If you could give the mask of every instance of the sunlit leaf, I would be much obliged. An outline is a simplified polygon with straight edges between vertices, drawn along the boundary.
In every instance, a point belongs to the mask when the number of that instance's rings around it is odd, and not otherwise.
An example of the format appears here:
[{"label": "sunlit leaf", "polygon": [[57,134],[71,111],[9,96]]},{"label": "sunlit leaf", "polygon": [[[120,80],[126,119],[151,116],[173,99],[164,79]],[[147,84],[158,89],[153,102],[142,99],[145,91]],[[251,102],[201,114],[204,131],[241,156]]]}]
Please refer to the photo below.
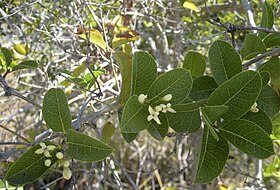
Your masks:
[{"label": "sunlit leaf", "polygon": [[196,12],[200,12],[201,10],[201,8],[196,6],[194,3],[190,2],[186,2],[188,1],[184,2],[183,6],[184,8],[192,10]]},{"label": "sunlit leaf", "polygon": [[22,55],[26,56],[28,52],[28,50],[27,46],[24,46],[20,44],[14,44],[13,47],[15,51],[21,55]]},{"label": "sunlit leaf", "polygon": [[129,42],[138,40],[140,38],[139,34],[135,31],[133,30],[130,30],[123,32],[115,35],[112,42],[112,48],[114,48],[114,49],[120,46]]},{"label": "sunlit leaf", "polygon": [[89,31],[88,28],[82,27],[84,26],[81,26],[77,27],[77,32],[76,34],[83,39],[88,40],[89,37],[89,41],[94,44],[98,45],[100,47],[104,50],[106,50],[107,46],[105,41],[104,40],[103,36],[98,30],[92,29]]}]

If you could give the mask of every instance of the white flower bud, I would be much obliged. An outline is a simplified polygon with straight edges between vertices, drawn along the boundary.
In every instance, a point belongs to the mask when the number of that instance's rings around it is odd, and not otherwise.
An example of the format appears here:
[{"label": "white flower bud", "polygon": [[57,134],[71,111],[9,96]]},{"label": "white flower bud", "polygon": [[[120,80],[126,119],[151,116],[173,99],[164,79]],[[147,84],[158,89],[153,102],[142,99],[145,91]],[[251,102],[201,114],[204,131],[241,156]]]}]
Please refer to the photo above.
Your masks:
[{"label": "white flower bud", "polygon": [[44,162],[45,166],[49,167],[51,165],[51,161],[52,160],[49,159],[45,160],[45,164]]},{"label": "white flower bud", "polygon": [[163,101],[167,101],[167,102],[171,100],[172,98],[172,94],[169,94],[165,95],[162,99]]},{"label": "white flower bud", "polygon": [[147,97],[147,95],[141,94],[138,96],[138,100],[140,104],[144,104],[145,101]]},{"label": "white flower bud", "polygon": [[59,159],[62,159],[63,158],[63,154],[61,152],[57,152],[59,153],[56,153],[56,157]]}]

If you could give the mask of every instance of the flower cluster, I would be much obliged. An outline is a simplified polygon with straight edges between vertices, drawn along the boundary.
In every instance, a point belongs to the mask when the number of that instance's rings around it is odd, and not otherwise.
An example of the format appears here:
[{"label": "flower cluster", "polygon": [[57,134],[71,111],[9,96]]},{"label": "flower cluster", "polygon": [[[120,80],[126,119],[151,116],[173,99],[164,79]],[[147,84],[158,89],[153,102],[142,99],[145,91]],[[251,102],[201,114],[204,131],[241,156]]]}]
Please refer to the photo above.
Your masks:
[{"label": "flower cluster", "polygon": [[251,112],[256,113],[260,110],[257,108],[257,103],[255,102],[250,109]]},{"label": "flower cluster", "polygon": [[[160,112],[166,113],[167,112],[176,113],[176,111],[172,108],[171,107],[171,103],[166,103],[168,104],[160,104],[156,106],[153,109],[150,105],[148,109],[148,110],[150,114],[147,118],[148,121],[155,120],[157,124],[161,124],[161,123],[158,116],[159,116]],[[147,96],[148,95],[140,94],[138,98],[138,101],[142,104],[144,104],[146,100]],[[172,99],[172,95],[170,94],[168,94],[161,98],[161,101],[163,101],[167,102],[171,100]]]},{"label": "flower cluster", "polygon": [[[45,166],[49,167],[52,163],[50,162],[53,160],[49,159],[53,156],[50,153],[50,151],[55,150],[57,147],[53,145],[46,145],[46,144],[41,142],[40,144],[41,148],[38,149],[34,152],[37,154],[45,154],[43,155],[47,158],[44,163],[45,165]],[[63,177],[68,180],[71,178],[72,174],[71,170],[69,168],[69,161],[63,159],[63,153],[59,152],[57,152],[56,155],[60,162],[63,166]]]}]

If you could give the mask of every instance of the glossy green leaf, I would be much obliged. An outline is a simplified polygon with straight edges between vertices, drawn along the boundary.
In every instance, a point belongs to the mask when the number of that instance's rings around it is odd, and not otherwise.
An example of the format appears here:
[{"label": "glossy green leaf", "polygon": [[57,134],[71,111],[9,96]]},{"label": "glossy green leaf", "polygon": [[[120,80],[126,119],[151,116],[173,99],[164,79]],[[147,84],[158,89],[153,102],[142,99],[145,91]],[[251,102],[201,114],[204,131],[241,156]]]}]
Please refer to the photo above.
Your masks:
[{"label": "glossy green leaf", "polygon": [[106,142],[110,140],[114,134],[115,132],[115,127],[111,122],[107,122],[104,126],[102,132],[102,141]]},{"label": "glossy green leaf", "polygon": [[267,134],[271,134],[272,132],[272,123],[269,117],[265,112],[260,109],[259,110],[259,111],[255,113],[251,112],[252,111],[247,112],[244,116],[241,117],[241,119],[245,119],[250,121],[256,124],[262,128],[263,130],[267,132]]},{"label": "glossy green leaf", "polygon": [[163,140],[166,135],[168,131],[168,123],[167,118],[165,114],[161,113],[159,116],[159,118],[161,122],[161,124],[157,124],[155,121],[151,121],[148,128],[147,129],[151,136],[158,140]]},{"label": "glossy green leaf", "polygon": [[131,90],[131,76],[132,62],[132,58],[129,54],[122,52],[117,52],[114,54],[117,62],[118,62],[120,68],[121,78],[122,76],[121,92],[119,96],[118,102],[122,105],[120,106],[123,107],[125,103],[126,103],[130,96]]},{"label": "glossy green leaf", "polygon": [[226,112],[228,109],[228,107],[223,105],[220,105],[216,106],[206,106],[201,108],[202,114],[210,121],[211,127],[214,123],[214,122],[218,120],[222,114]]},{"label": "glossy green leaf", "polygon": [[190,102],[190,103],[174,105],[173,108],[177,112],[175,113],[171,113],[167,112],[166,117],[167,115],[168,122],[170,127],[175,131],[179,133],[182,132],[187,132],[191,133],[195,132],[200,128],[201,122],[200,114],[199,109],[205,102],[206,101],[200,101],[198,102]]},{"label": "glossy green leaf", "polygon": [[[45,161],[47,158],[43,155],[45,154],[35,154],[36,150],[41,148],[41,146],[40,145],[36,145],[28,150],[19,158],[16,161],[9,169],[5,177],[5,181],[6,179],[10,184],[17,185],[25,184],[33,181],[37,179],[45,173],[50,167],[45,166]],[[53,157],[50,158],[53,164],[55,163],[57,159],[54,155],[55,155],[55,150],[50,152]],[[50,145],[52,143],[46,142],[45,143],[46,145]]]},{"label": "glossy green leaf", "polygon": [[168,94],[172,94],[172,98],[170,102],[172,105],[180,102],[184,100],[189,94],[191,90],[193,81],[191,76],[189,72],[185,69],[181,68],[176,68],[178,69],[175,69],[165,73],[157,78],[152,85],[148,92],[148,99],[152,102],[157,100],[163,97]]},{"label": "glossy green leaf", "polygon": [[256,124],[250,121],[242,119],[237,119],[225,124],[225,125],[220,128],[219,129],[221,136],[223,137],[230,142],[236,147],[245,153],[251,156],[261,159],[267,158],[272,155],[274,154],[273,145],[272,141],[267,133],[261,128]]},{"label": "glossy green leaf", "polygon": [[19,64],[14,66],[12,69],[12,71],[20,70],[23,69],[27,69],[31,68],[35,69],[38,68],[38,63],[36,61],[30,60],[26,60],[28,61],[24,61],[20,63]]},{"label": "glossy green leaf", "polygon": [[189,51],[186,55],[183,64],[183,68],[190,70],[191,74],[196,77],[202,76],[203,75],[206,68],[206,61],[204,57],[204,56],[197,52]]},{"label": "glossy green leaf", "polygon": [[137,94],[130,97],[130,98],[127,102],[124,108],[121,123],[121,129],[123,133],[136,133],[147,128],[149,125],[149,121],[148,123],[147,118],[149,114],[148,108],[147,106],[143,106],[139,103]]},{"label": "glossy green leaf", "polygon": [[266,48],[279,47],[280,47],[280,34],[276,33],[278,34],[274,33],[271,33],[267,35],[263,40],[264,44],[265,44]]},{"label": "glossy green leaf", "polygon": [[87,135],[81,133],[71,129],[67,131],[67,144],[68,146],[66,152],[68,155],[78,160],[85,161],[99,161],[106,158],[107,157],[114,151],[114,149],[100,141]]},{"label": "glossy green leaf", "polygon": [[88,40],[89,37],[89,41],[94,44],[98,45],[100,47],[104,50],[106,50],[107,46],[105,40],[104,42],[103,36],[98,30],[92,29],[90,31],[86,28],[82,26],[80,26],[77,28],[77,32],[76,34],[83,39]]},{"label": "glossy green leaf", "polygon": [[207,99],[211,94],[218,86],[218,85],[212,77],[208,76],[202,76],[194,79],[192,88],[190,93],[189,96],[193,101],[198,101],[203,99]]},{"label": "glossy green leaf", "polygon": [[257,101],[258,107],[262,109],[265,112],[271,117],[275,115],[279,112],[280,108],[280,98],[279,96],[270,86],[266,85],[262,90]]},{"label": "glossy green leaf", "polygon": [[148,91],[153,82],[156,80],[157,74],[157,65],[155,59],[149,54],[145,52],[137,52],[133,54],[132,73],[132,91],[131,95],[136,94],[138,95],[143,94],[147,94]]},{"label": "glossy green leaf", "polygon": [[241,60],[239,55],[231,45],[227,42],[220,40],[216,40],[210,47],[208,54],[209,58],[209,62],[212,73],[215,80],[219,85],[223,83],[242,71],[242,67]]},{"label": "glossy green leaf", "polygon": [[[263,9],[261,22],[260,27],[262,28],[266,28],[271,29],[273,25],[274,21],[274,16],[273,11],[270,5],[265,1],[264,4]],[[268,34],[264,32],[259,32],[259,37],[262,39]]]},{"label": "glossy green leaf", "polygon": [[224,140],[221,136],[217,142],[212,135],[207,127],[205,127],[203,132],[203,136],[200,150],[198,163],[197,165],[194,183],[208,183],[213,180],[220,174],[224,167],[228,158],[229,150],[228,142]]},{"label": "glossy green leaf", "polygon": [[5,61],[4,59],[5,63],[5,67],[9,67],[11,65],[13,57],[11,51],[7,48],[1,48],[1,53],[4,57]]},{"label": "glossy green leaf", "polygon": [[259,54],[266,52],[266,48],[264,44],[260,38],[257,35],[253,34],[246,34],[244,44],[240,51],[240,53],[243,59],[246,60],[253,58]]},{"label": "glossy green leaf", "polygon": [[57,88],[51,88],[46,94],[43,100],[43,106],[42,111],[43,117],[48,127],[57,132],[61,132],[65,133],[67,130],[72,128],[71,125],[71,119],[70,110],[69,110],[67,98],[65,94],[61,89]]},{"label": "glossy green leaf", "polygon": [[28,50],[27,46],[24,46],[20,44],[14,44],[13,47],[15,51],[21,55],[22,55],[26,56],[28,52]]},{"label": "glossy green leaf", "polygon": [[258,72],[248,70],[240,73],[218,87],[211,95],[208,100],[208,106],[220,105],[224,105],[228,106],[228,111],[221,115],[226,120],[232,120],[238,118],[246,113],[256,101],[262,87],[261,78]]},{"label": "glossy green leaf", "polygon": [[139,39],[140,39],[140,38],[139,34],[135,31],[133,30],[129,30],[131,31],[126,31],[122,33],[118,34],[115,35],[112,41],[112,48],[114,48],[114,49],[120,46],[129,42],[135,41]]}]

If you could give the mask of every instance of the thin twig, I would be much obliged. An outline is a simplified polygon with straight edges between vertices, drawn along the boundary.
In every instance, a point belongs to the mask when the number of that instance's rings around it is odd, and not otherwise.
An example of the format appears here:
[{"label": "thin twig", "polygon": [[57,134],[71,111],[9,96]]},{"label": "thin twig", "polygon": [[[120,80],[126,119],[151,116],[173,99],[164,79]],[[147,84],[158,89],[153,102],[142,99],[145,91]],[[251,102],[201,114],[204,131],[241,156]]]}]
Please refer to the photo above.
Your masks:
[{"label": "thin twig", "polygon": [[32,143],[18,142],[0,142],[0,145],[22,145],[31,146],[34,144]]},{"label": "thin twig", "polygon": [[246,177],[247,179],[248,177],[254,179],[254,180],[258,180],[260,179],[249,174],[249,172],[244,173],[246,172],[241,172],[234,169],[227,163],[226,164],[231,171],[237,173]]},{"label": "thin twig", "polygon": [[267,58],[265,57],[275,56],[279,56],[280,54],[280,48],[275,48],[265,53],[261,54],[247,62],[243,64],[244,69],[245,68],[247,68],[251,65],[262,59]]},{"label": "thin twig", "polygon": [[7,96],[11,96],[11,95],[19,97],[19,98],[24,100],[30,103],[40,109],[42,109],[42,106],[33,101],[26,97],[22,95],[8,85],[4,77],[2,77],[1,73],[0,75],[0,80],[1,86],[4,90],[5,91]]},{"label": "thin twig", "polygon": [[0,126],[0,127],[6,130],[7,131],[8,131],[13,134],[25,141],[29,143],[30,143],[30,141],[22,136],[11,130],[1,125]]}]

